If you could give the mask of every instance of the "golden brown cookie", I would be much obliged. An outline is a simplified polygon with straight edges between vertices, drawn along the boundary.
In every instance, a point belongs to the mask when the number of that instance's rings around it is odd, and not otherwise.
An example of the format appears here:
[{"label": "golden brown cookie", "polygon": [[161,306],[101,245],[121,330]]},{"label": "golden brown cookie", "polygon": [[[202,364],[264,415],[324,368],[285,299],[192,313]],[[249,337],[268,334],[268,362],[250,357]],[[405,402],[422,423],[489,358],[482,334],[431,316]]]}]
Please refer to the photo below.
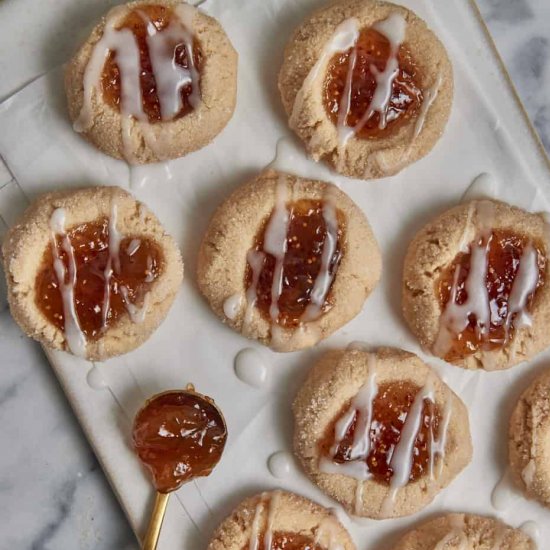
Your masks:
[{"label": "golden brown cookie", "polygon": [[349,534],[330,511],[305,498],[289,492],[277,490],[250,497],[243,501],[217,529],[209,545],[207,550],[240,550],[257,547],[250,541],[257,541],[258,550],[268,549],[279,550],[289,549],[302,550],[355,550],[355,546]]},{"label": "golden brown cookie", "polygon": [[216,314],[233,328],[249,338],[257,339],[278,351],[291,351],[311,346],[326,337],[356,316],[380,277],[381,257],[372,231],[363,213],[347,195],[331,184],[268,170],[238,189],[218,208],[211,221],[200,248],[198,266],[198,281],[200,289]]},{"label": "golden brown cookie", "polygon": [[167,234],[154,214],[125,191],[117,187],[94,187],[83,189],[48,193],[36,200],[7,234],[2,249],[11,313],[26,334],[50,348],[64,350],[91,360],[101,360],[130,351],[145,341],[164,319],[181,284],[183,273],[181,255],[173,239]]},{"label": "golden brown cookie", "polygon": [[333,351],[325,354],[309,373],[293,404],[295,421],[294,450],[307,475],[327,494],[342,504],[350,514],[378,519],[404,516],[417,512],[429,504],[439,491],[446,487],[471,460],[472,450],[467,409],[462,402],[442,380],[415,355],[398,349],[381,348],[373,353],[360,350]]},{"label": "golden brown cookie", "polygon": [[424,348],[447,361],[465,368],[493,370],[508,368],[535,355],[550,345],[550,334],[547,328],[550,321],[550,289],[547,264],[548,250],[548,227],[542,215],[530,213],[504,203],[492,200],[481,200],[461,204],[445,212],[429,223],[417,234],[409,246],[405,259],[402,295],[404,317]]},{"label": "golden brown cookie", "polygon": [[453,91],[452,67],[444,47],[435,35],[419,17],[404,7],[378,0],[339,0],[316,12],[295,31],[286,48],[279,78],[279,87],[284,107],[289,117],[289,125],[305,143],[307,151],[316,160],[324,160],[342,174],[353,177],[367,179],[390,176],[426,155],[433,147],[443,132],[451,110]]},{"label": "golden brown cookie", "polygon": [[193,6],[179,0],[138,0],[112,9],[100,22],[67,66],[65,80],[69,111],[75,130],[106,154],[137,165],[177,158],[205,146],[224,128],[232,116],[236,102],[237,54],[219,23]]},{"label": "golden brown cookie", "polygon": [[428,521],[408,533],[394,546],[392,550],[536,550],[536,546],[529,536],[519,529],[515,529],[495,519],[471,514],[452,513]]},{"label": "golden brown cookie", "polygon": [[511,417],[509,429],[509,458],[512,474],[516,482],[529,497],[536,499],[550,508],[550,370],[546,370],[527,388],[520,398]]}]

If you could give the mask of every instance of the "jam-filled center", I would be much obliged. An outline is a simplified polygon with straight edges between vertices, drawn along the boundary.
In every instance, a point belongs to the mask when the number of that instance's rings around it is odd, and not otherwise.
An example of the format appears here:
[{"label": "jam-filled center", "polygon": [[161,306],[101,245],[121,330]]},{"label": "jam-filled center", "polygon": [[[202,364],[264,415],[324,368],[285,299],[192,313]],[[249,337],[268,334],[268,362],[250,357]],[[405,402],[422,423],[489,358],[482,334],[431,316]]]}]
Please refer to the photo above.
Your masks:
[{"label": "jam-filled center", "polygon": [[[166,112],[170,113],[168,120],[174,120],[189,114],[193,109],[192,94],[196,94],[201,82],[185,79],[187,72],[191,73],[193,68],[199,76],[203,57],[200,45],[196,39],[184,40],[181,33],[172,32],[168,29],[178,28],[184,32],[186,36],[191,36],[190,31],[183,26],[174,10],[161,5],[144,5],[131,11],[117,28],[119,30],[128,29],[133,33],[139,52],[139,67],[133,67],[139,74],[142,110],[147,119],[151,123],[167,120]],[[122,89],[124,79],[121,75],[122,67],[129,66],[117,62],[118,51],[110,51],[104,66],[101,80],[104,100],[112,107],[120,110],[122,93],[129,93]],[[176,113],[171,106],[163,113],[162,104],[163,97],[169,98],[176,90],[164,89],[168,86],[178,86],[182,105]],[[170,58],[171,68],[154,67],[148,40],[158,41],[155,50],[159,57]],[[180,70],[180,79],[169,79],[164,83],[161,72]],[[150,36],[152,27],[157,34]]]},{"label": "jam-filled center", "polygon": [[[163,259],[161,251],[153,241],[145,238],[124,237],[121,241],[116,259],[118,264],[107,270],[113,259],[109,246],[109,219],[102,220],[79,225],[67,230],[66,236],[72,248],[76,270],[74,289],[74,304],[76,315],[80,328],[88,339],[97,339],[124,314],[135,311],[143,306],[147,293],[160,274]],[[64,297],[55,267],[54,247],[52,242],[46,251],[36,278],[36,302],[39,309],[49,321],[61,330],[65,330]],[[57,235],[56,239],[58,256],[65,268],[65,283],[70,285],[71,260],[64,242],[64,237]]]},{"label": "jam-filled center", "polygon": [[189,392],[178,392],[174,391],[158,395],[148,402],[135,418],[133,433],[133,441],[135,450],[141,460],[151,472],[156,489],[161,492],[169,492],[175,490],[183,483],[191,478],[209,475],[220,459],[225,445],[227,435],[224,421],[215,405],[202,396]]},{"label": "jam-filled center", "polygon": [[[508,230],[494,230],[488,234],[477,238],[470,246],[468,252],[458,254],[452,263],[442,273],[436,287],[441,306],[448,307],[452,296],[456,305],[465,306],[477,296],[477,302],[483,302],[480,311],[465,311],[465,329],[455,335],[447,351],[445,358],[450,361],[460,359],[481,349],[486,350],[497,349],[507,344],[514,336],[516,322],[531,310],[538,290],[544,283],[546,260],[542,243],[534,242],[527,237]],[[480,288],[472,281],[481,268],[485,279],[479,283]],[[481,317],[485,316],[489,323],[481,323]],[[475,258],[472,251],[477,248]]]},{"label": "jam-filled center", "polygon": [[[276,288],[277,303],[279,312],[277,320],[278,324],[287,327],[295,327],[299,325],[308,306],[311,302],[311,295],[318,277],[328,277],[330,281],[328,290],[324,295],[324,300],[319,313],[325,313],[331,306],[330,288],[333,284],[342,254],[344,235],[343,213],[336,211],[338,221],[337,236],[333,252],[325,267],[323,267],[323,253],[328,231],[326,219],[323,210],[325,205],[324,201],[303,199],[285,205],[289,214],[288,228],[286,236],[286,250],[282,264],[282,276],[280,288]],[[272,320],[270,310],[273,300],[273,282],[277,261],[273,255],[266,253],[259,275],[256,288],[256,305],[265,318]],[[255,249],[263,252],[266,228],[269,224],[268,219],[256,241]],[[253,284],[253,270],[248,266],[245,285],[248,289]]]},{"label": "jam-filled center", "polygon": [[[388,485],[393,474],[392,457],[401,437],[410,410],[418,393],[421,389],[410,381],[386,383],[380,386],[372,404],[372,419],[368,433],[370,440],[369,452],[365,460],[371,475],[375,480]],[[427,398],[423,402],[419,429],[414,442],[409,480],[413,482],[428,473],[430,466],[435,458],[431,456],[434,441],[438,437],[439,413],[437,405]],[[331,458],[334,462],[342,464],[352,460],[351,451],[353,446],[359,411],[357,411],[354,419],[340,442],[336,454]],[[332,428],[323,446],[324,456],[329,455],[334,439],[334,428]]]},{"label": "jam-filled center", "polygon": [[411,54],[405,45],[401,45],[395,55],[399,66],[392,81],[390,95],[382,117],[380,112],[370,110],[377,87],[383,85],[376,80],[384,71],[391,58],[394,54],[389,40],[382,34],[373,28],[366,28],[361,31],[356,46],[343,53],[335,54],[329,63],[324,85],[323,100],[326,111],[334,124],[338,124],[340,119],[343,124],[355,130],[355,135],[363,139],[382,137],[389,134],[405,124],[418,113],[423,97],[420,87],[421,79],[418,68]]}]

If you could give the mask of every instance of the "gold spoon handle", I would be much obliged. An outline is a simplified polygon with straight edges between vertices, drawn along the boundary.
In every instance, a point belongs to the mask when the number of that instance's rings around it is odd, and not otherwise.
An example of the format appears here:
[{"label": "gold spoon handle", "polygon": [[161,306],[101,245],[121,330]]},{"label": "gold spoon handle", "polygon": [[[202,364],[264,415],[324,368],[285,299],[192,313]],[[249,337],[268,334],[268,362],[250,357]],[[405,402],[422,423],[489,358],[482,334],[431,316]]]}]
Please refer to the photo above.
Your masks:
[{"label": "gold spoon handle", "polygon": [[143,544],[143,550],[156,550],[161,528],[165,514],[170,493],[163,493],[157,492],[152,515]]}]

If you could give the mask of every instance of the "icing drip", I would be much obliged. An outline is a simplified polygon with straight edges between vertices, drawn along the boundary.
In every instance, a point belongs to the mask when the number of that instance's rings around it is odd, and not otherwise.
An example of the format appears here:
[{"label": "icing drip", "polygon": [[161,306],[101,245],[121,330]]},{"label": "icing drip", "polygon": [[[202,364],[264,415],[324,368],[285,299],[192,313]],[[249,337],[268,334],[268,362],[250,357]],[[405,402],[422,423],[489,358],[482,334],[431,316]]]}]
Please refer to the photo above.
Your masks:
[{"label": "icing drip", "polygon": [[263,493],[260,498],[259,502],[256,506],[252,526],[249,544],[249,550],[259,550],[260,538],[260,534],[262,514],[264,506],[264,499],[265,493]]},{"label": "icing drip", "polygon": [[271,499],[269,503],[269,509],[266,529],[264,537],[264,549],[271,549],[272,545],[273,533],[273,527],[276,509],[280,495],[280,491],[274,491],[272,495]]},{"label": "icing drip", "polygon": [[293,458],[291,454],[287,452],[283,451],[279,451],[272,454],[268,459],[268,468],[272,476],[280,479],[289,477],[292,469],[293,463]]},{"label": "icing drip", "polygon": [[[74,293],[77,276],[77,269],[74,255],[74,251],[69,238],[65,231],[65,225],[66,213],[63,208],[58,208],[53,213],[50,220],[50,228],[52,232],[52,245],[54,261],[53,264],[58,282],[63,304],[64,324],[64,333],[67,344],[71,352],[75,355],[83,357],[86,355],[86,349],[87,343],[86,338],[80,327],[78,318],[75,307],[75,298]],[[67,257],[68,266],[67,269],[60,255],[56,236],[60,236],[62,240],[61,246]]]},{"label": "icing drip", "polygon": [[235,320],[241,308],[243,300],[243,296],[240,292],[230,296],[224,301],[223,306],[224,315],[231,320]]},{"label": "icing drip", "polygon": [[421,105],[417,120],[416,121],[414,129],[413,139],[417,138],[422,131],[429,110],[436,98],[439,92],[440,87],[442,82],[442,78],[440,74],[438,74],[436,81],[434,85],[423,92],[423,101]]},{"label": "icing drip", "polygon": [[321,70],[330,60],[334,54],[346,52],[350,48],[354,46],[358,39],[359,35],[359,21],[354,18],[348,18],[335,28],[335,32],[328,43],[324,47],[318,60],[309,72],[296,96],[289,122],[290,128],[296,128],[298,124],[298,117],[303,105],[306,92],[310,90],[316,83],[321,75]]},{"label": "icing drip", "polygon": [[515,489],[515,485],[511,478],[511,473],[509,469],[507,469],[502,477],[495,486],[491,495],[491,505],[497,510],[501,511],[507,509],[512,503],[518,499],[520,495]]},{"label": "icing drip", "polygon": [[286,204],[288,193],[285,178],[282,174],[277,182],[276,191],[276,195],[275,208],[266,229],[263,250],[267,253],[272,255],[276,261],[273,275],[271,295],[270,315],[273,323],[276,323],[279,315],[279,308],[278,304],[279,298],[282,292],[283,278],[283,265],[284,259],[287,249],[287,238],[289,219],[289,214]]},{"label": "icing drip", "polygon": [[247,305],[244,322],[245,326],[249,325],[252,319],[253,310],[257,300],[257,288],[260,275],[265,259],[265,252],[252,249],[247,252],[247,261],[252,270],[252,282],[246,292],[246,297]]},{"label": "icing drip", "polygon": [[527,521],[520,525],[520,529],[525,533],[532,539],[535,544],[535,548],[534,550],[538,547],[540,534],[539,525],[534,521]]},{"label": "icing drip", "polygon": [[[136,120],[147,142],[155,153],[163,148],[157,146],[157,139],[151,130],[143,106],[143,99],[140,80],[141,64],[139,45],[132,31],[127,28],[115,28],[129,11],[124,7],[116,7],[108,13],[102,37],[94,46],[83,76],[84,96],[82,108],[73,125],[76,132],[85,132],[93,126],[93,96],[99,90],[103,69],[110,53],[114,51],[120,76],[120,93],[121,135],[125,160],[134,164],[136,147],[131,132]],[[181,89],[191,83],[191,92],[188,99],[193,110],[200,104],[199,73],[194,63],[193,50],[193,19],[196,9],[188,5],[181,5],[173,9],[179,21],[173,21],[160,32],[144,12],[139,12],[146,22],[147,35],[146,40],[159,102],[162,120],[172,120],[182,109]],[[186,50],[189,69],[182,67],[175,62],[175,44],[183,44]]]},{"label": "icing drip", "polygon": [[323,519],[318,526],[315,535],[314,544],[321,546],[322,539],[326,539],[323,542],[327,549],[328,550],[344,550],[344,547],[338,542],[338,534],[334,527],[334,520],[331,516]]},{"label": "icing drip", "polygon": [[338,232],[338,221],[334,198],[331,194],[327,194],[323,206],[323,217],[326,227],[326,234],[323,246],[321,261],[321,269],[316,279],[310,295],[310,302],[303,315],[303,321],[311,321],[317,319],[322,313],[322,309],[334,278],[334,274],[331,273],[330,266],[337,248]]},{"label": "icing drip", "polygon": [[433,382],[429,378],[423,388],[418,392],[408,413],[401,434],[400,440],[395,448],[390,462],[393,472],[390,482],[389,492],[382,504],[381,510],[383,517],[391,515],[396,496],[399,490],[407,485],[410,475],[414,456],[413,452],[416,438],[421,425],[423,408],[425,398],[435,404]]},{"label": "icing drip", "polygon": [[150,295],[149,293],[145,294],[142,306],[140,308],[131,302],[129,297],[128,290],[124,285],[120,285],[119,287],[122,298],[126,309],[129,315],[132,322],[138,324],[142,323],[144,321],[147,310]]},{"label": "icing drip", "polygon": [[236,376],[243,382],[255,388],[260,388],[268,382],[269,374],[267,365],[261,354],[253,348],[245,348],[237,353],[234,363],[234,368]]}]

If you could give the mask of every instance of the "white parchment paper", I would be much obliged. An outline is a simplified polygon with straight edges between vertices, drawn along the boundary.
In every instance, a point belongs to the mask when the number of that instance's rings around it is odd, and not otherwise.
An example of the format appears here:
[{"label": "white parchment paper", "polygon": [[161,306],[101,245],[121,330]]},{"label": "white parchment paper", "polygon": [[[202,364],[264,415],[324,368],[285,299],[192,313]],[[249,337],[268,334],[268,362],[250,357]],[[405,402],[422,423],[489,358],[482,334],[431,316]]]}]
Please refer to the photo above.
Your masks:
[{"label": "white parchment paper", "polygon": [[[242,497],[260,490],[283,486],[329,506],[335,506],[295,466],[287,479],[272,478],[265,463],[272,452],[291,449],[292,425],[290,402],[311,364],[324,350],[361,339],[371,345],[392,345],[423,355],[400,315],[400,279],[404,252],[413,234],[428,220],[457,202],[476,175],[487,171],[497,180],[497,198],[534,210],[547,210],[550,172],[468,1],[409,0],[402,2],[428,21],[448,47],[455,70],[455,102],[446,133],[430,155],[394,178],[370,182],[352,181],[306,159],[300,144],[290,135],[275,84],[285,43],[294,27],[314,8],[323,4],[318,0],[208,0],[200,7],[221,21],[239,54],[239,86],[237,111],[226,129],[213,143],[202,150],[168,164],[131,168],[98,152],[72,131],[66,112],[60,69],[45,75],[0,105],[0,152],[15,180],[0,190],[0,215],[9,225],[28,200],[47,190],[96,184],[126,186],[153,209],[181,246],[186,270],[184,285],[166,321],[146,344],[131,354],[94,366],[107,387],[91,386],[87,378],[92,365],[63,353],[47,354],[137,534],[144,532],[154,493],[129,446],[130,422],[146,396],[193,381],[198,390],[214,397],[227,417],[230,435],[224,459],[210,477],[183,487],[171,500],[159,547],[164,550],[204,548],[214,527]],[[199,241],[216,206],[238,185],[253,176],[273,159],[278,141],[282,140],[280,161],[293,172],[336,182],[359,204],[369,218],[383,252],[383,277],[358,317],[314,350],[282,355],[274,353],[235,334],[216,319],[197,291],[195,279],[196,257]],[[403,531],[425,517],[453,510],[495,515],[516,526],[527,520],[537,520],[543,540],[550,538],[549,512],[516,494],[505,511],[494,511],[489,496],[506,468],[507,421],[517,396],[544,365],[545,356],[502,373],[470,373],[425,356],[469,407],[475,452],[472,463],[426,510],[412,517],[381,522],[343,518],[362,550],[389,546]],[[233,358],[244,347],[256,347],[270,367],[270,382],[263,390],[246,386],[233,375]]]}]

